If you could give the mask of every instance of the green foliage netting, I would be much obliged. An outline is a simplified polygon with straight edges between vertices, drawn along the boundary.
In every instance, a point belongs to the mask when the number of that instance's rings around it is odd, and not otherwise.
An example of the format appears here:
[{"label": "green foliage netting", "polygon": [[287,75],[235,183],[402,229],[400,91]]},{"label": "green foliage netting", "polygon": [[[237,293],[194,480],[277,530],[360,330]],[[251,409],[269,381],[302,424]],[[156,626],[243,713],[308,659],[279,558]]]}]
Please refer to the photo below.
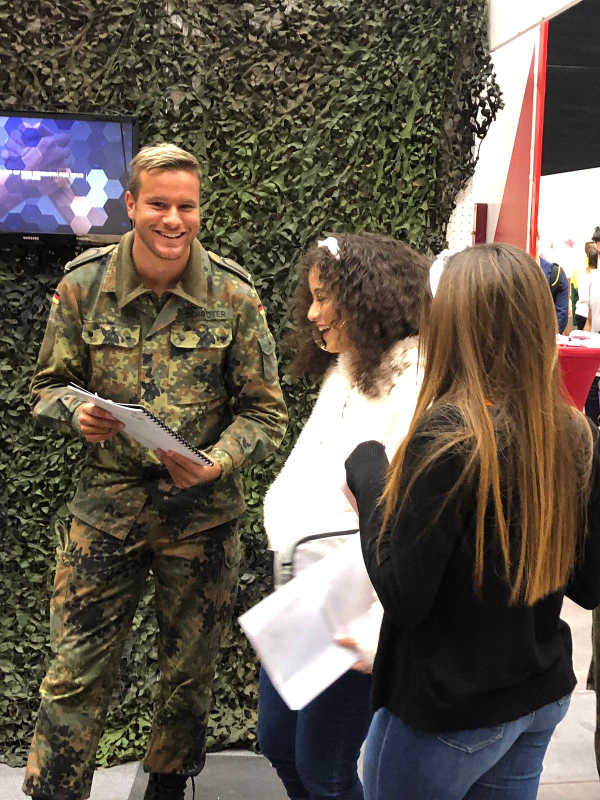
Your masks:
[{"label": "green foliage netting", "polygon": [[[293,284],[293,262],[307,241],[327,230],[380,230],[393,233],[424,249],[440,250],[456,194],[474,170],[474,144],[484,135],[499,105],[499,93],[491,72],[485,46],[485,0],[373,0],[369,4],[356,0],[264,0],[260,2],[196,2],[192,0],[52,0],[0,0],[0,93],[4,105],[20,109],[119,112],[139,116],[142,143],[171,140],[195,152],[205,165],[202,240],[211,248],[241,262],[253,272],[276,337],[286,331],[285,305]],[[49,294],[60,276],[60,254],[45,252],[42,274],[25,269],[23,250],[0,248],[0,295],[2,299],[0,374],[1,477],[0,506],[3,522],[0,587],[0,754],[12,764],[23,763],[38,706],[37,690],[48,661],[47,612],[53,569],[54,538],[49,522],[72,493],[83,446],[76,438],[33,427],[26,400],[27,386],[46,320]],[[98,758],[104,764],[140,756],[151,719],[151,698],[157,675],[151,599],[148,593],[135,621]],[[256,666],[252,652],[236,626],[222,648],[208,746],[250,746],[255,742]],[[254,468],[247,476],[248,513],[244,524],[245,558],[237,613],[257,601],[271,585],[260,516],[262,495],[314,400],[313,386],[284,383],[292,419],[285,447],[271,462]]]}]

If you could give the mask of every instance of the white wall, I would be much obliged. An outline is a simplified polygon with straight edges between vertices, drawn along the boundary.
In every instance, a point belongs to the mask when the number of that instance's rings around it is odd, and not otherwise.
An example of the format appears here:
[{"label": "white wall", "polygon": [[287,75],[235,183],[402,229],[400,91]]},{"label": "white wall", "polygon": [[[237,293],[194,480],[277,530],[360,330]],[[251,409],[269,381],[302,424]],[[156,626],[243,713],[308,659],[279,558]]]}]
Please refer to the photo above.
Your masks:
[{"label": "white wall", "polygon": [[486,203],[488,211],[486,241],[493,241],[503,196],[526,86],[532,59],[537,47],[539,36],[539,29],[535,27],[491,53],[495,73],[503,95],[504,106],[498,113],[479,149],[479,156],[474,175],[467,189],[457,197],[456,206],[450,221],[447,236],[450,249],[460,249],[472,243],[464,240],[464,227],[460,221],[473,217],[474,203]]},{"label": "white wall", "polygon": [[582,0],[489,0],[489,27],[490,49],[494,50],[520,34],[576,4]]},{"label": "white wall", "polygon": [[584,244],[589,241],[596,225],[600,225],[600,167],[584,170],[541,176],[538,221],[540,239],[540,251],[547,258],[563,265],[568,273],[585,263]]},{"label": "white wall", "polygon": [[[577,4],[580,0],[489,0],[489,20],[490,46],[495,73],[503,94],[504,105],[481,145],[475,175],[467,188],[457,198],[455,210],[451,218],[447,234],[450,247],[460,249],[468,244],[468,221],[473,219],[474,203],[486,203],[488,207],[488,241],[493,241],[511,157],[532,55],[537,52],[539,39],[539,24]],[[555,219],[557,215],[550,210],[556,196],[550,182],[546,187],[544,215],[547,220]],[[582,236],[574,231],[569,234],[565,230],[565,236],[553,237],[558,242]],[[595,224],[600,224],[600,220],[593,223],[584,240],[588,240]],[[571,261],[576,258],[573,250],[569,254]],[[580,228],[588,227],[587,218]],[[543,227],[541,207],[539,219]]]},{"label": "white wall", "polygon": [[493,240],[498,214],[502,200],[526,86],[532,59],[539,37],[539,29],[535,28],[520,36],[492,53],[492,58],[497,80],[502,90],[504,106],[499,112],[488,133],[480,146],[479,157],[473,181],[473,202],[488,204],[488,240]]}]

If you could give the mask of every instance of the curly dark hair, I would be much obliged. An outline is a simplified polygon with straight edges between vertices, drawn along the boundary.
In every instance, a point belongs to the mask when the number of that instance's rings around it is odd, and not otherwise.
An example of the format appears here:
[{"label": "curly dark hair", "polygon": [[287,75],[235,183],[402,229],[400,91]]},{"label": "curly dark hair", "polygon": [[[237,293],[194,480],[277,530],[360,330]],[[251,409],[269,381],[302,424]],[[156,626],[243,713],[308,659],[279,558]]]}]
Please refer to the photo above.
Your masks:
[{"label": "curly dark hair", "polygon": [[389,236],[375,233],[338,233],[325,235],[337,238],[339,259],[326,247],[312,244],[297,263],[298,280],[292,300],[292,318],[295,324],[295,331],[286,338],[292,354],[290,372],[294,377],[308,376],[321,377],[336,356],[320,349],[314,339],[315,329],[306,316],[312,301],[308,281],[309,270],[316,265],[320,281],[331,293],[340,318],[346,322],[346,330],[355,354],[352,365],[353,376],[360,391],[368,395],[377,395],[383,356],[392,345],[408,337],[418,334],[421,315],[428,308],[431,299],[428,276],[431,260],[404,243]]}]

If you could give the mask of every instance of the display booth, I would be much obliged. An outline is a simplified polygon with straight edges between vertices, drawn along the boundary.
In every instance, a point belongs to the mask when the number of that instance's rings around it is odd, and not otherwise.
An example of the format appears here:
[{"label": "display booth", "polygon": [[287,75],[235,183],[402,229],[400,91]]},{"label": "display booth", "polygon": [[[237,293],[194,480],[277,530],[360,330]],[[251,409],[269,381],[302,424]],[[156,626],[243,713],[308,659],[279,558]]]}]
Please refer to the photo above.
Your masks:
[{"label": "display booth", "polygon": [[[510,242],[536,256],[538,250],[549,260],[561,264],[569,276],[585,265],[584,245],[600,221],[599,183],[600,179],[600,105],[596,101],[600,83],[600,0],[527,0],[490,0],[490,49],[498,83],[502,91],[504,105],[481,144],[477,166],[472,180],[460,198],[448,230],[449,247],[457,250],[476,242]],[[563,344],[558,351],[567,393],[580,409],[600,361],[600,351]]]},{"label": "display booth", "polygon": [[[498,82],[502,90],[504,106],[481,144],[478,163],[471,183],[460,199],[448,235],[451,247],[466,246],[475,241],[497,241],[510,242],[535,254],[539,230],[542,245],[550,250],[551,259],[565,264],[567,272],[584,258],[583,246],[600,220],[596,198],[596,180],[600,178],[600,141],[597,136],[600,108],[594,101],[600,82],[600,3],[595,0],[527,0],[490,0],[490,50]],[[462,227],[456,224],[456,217],[466,220]]]}]

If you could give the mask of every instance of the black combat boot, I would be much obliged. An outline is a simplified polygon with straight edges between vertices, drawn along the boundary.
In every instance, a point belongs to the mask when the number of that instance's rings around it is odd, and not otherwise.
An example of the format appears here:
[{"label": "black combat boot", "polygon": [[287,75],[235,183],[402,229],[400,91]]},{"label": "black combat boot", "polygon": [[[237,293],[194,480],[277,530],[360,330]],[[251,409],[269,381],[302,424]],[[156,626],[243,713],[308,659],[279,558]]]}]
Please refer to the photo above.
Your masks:
[{"label": "black combat boot", "polygon": [[150,773],[148,784],[144,796],[144,800],[184,800],[187,777],[173,774]]}]

